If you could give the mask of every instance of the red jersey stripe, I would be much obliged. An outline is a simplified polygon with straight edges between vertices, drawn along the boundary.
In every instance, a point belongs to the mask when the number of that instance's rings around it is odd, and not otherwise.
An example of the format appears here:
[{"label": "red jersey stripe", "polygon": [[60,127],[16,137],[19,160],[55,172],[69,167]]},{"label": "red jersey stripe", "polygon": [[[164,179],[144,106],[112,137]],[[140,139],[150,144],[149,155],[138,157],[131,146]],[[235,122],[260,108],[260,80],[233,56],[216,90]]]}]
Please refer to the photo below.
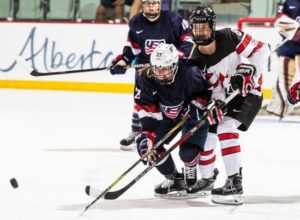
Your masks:
[{"label": "red jersey stripe", "polygon": [[140,105],[136,103],[135,102],[134,108],[138,111],[144,110],[148,112],[155,113],[156,113],[160,112],[159,107],[155,105]]}]

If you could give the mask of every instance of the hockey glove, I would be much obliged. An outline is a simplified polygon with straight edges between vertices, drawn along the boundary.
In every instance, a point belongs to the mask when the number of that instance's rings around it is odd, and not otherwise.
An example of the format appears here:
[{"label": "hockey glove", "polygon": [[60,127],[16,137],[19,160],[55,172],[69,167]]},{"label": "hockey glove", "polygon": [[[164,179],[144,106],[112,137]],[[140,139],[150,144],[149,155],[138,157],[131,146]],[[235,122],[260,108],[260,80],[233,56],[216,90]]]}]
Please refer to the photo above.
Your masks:
[{"label": "hockey glove", "polygon": [[128,65],[123,56],[124,55],[118,55],[112,62],[110,69],[110,73],[113,75],[118,74],[125,74],[127,70],[127,65]]},{"label": "hockey glove", "polygon": [[146,154],[150,154],[145,159],[144,164],[148,163],[146,162],[152,163],[156,160],[157,156],[156,152],[157,151],[153,150],[153,145],[155,138],[155,134],[152,132],[143,132],[136,138],[137,148],[138,152],[141,157],[145,155]]},{"label": "hockey glove", "polygon": [[194,98],[191,102],[191,104],[197,108],[198,109],[204,111],[207,109],[207,105],[208,101],[205,99],[198,97]]},{"label": "hockey glove", "polygon": [[300,81],[298,82],[293,85],[292,86],[289,90],[288,95],[288,100],[291,104],[295,104],[300,101]]},{"label": "hockey glove", "polygon": [[210,125],[218,124],[218,123],[222,122],[224,118],[224,114],[222,109],[220,107],[224,102],[220,100],[212,100],[208,103],[207,107],[207,111],[208,115],[207,119]]},{"label": "hockey glove", "polygon": [[243,97],[247,96],[252,89],[254,89],[255,86],[254,85],[253,77],[256,71],[256,67],[250,64],[239,64],[236,69],[236,73],[231,77],[230,82],[230,87],[231,87],[233,91],[240,88],[241,94]]}]

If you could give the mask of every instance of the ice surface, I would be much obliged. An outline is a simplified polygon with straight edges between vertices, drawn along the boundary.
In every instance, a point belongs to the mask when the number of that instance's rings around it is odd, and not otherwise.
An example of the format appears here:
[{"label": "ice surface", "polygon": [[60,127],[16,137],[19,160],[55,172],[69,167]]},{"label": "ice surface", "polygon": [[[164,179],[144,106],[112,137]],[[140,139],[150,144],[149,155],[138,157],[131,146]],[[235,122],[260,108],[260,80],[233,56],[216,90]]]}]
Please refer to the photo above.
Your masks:
[{"label": "ice surface", "polygon": [[[155,169],[150,172],[118,199],[113,201],[100,200],[82,216],[78,216],[81,210],[94,199],[84,194],[85,185],[90,185],[100,188],[105,189],[130,166],[138,159],[136,152],[125,152],[119,150],[119,140],[128,134],[130,129],[132,102],[132,95],[93,93],[36,91],[19,90],[0,90],[0,220],[30,220],[111,219],[127,220],[201,219],[213,219],[232,220],[236,219],[251,220],[268,219],[277,220],[300,219],[300,178],[299,174],[300,162],[300,117],[291,117],[280,122],[274,117],[258,117],[249,131],[241,134],[243,161],[244,186],[246,203],[241,206],[228,206],[211,204],[210,198],[178,201],[153,198],[153,187],[164,179]],[[145,167],[141,164],[112,189],[117,189],[125,184]],[[215,186],[223,185],[225,178],[223,163],[219,154],[217,164],[220,174]],[[13,189],[8,181],[14,177],[18,180],[19,188]],[[182,165],[178,158],[178,151],[173,152],[179,170]]]}]

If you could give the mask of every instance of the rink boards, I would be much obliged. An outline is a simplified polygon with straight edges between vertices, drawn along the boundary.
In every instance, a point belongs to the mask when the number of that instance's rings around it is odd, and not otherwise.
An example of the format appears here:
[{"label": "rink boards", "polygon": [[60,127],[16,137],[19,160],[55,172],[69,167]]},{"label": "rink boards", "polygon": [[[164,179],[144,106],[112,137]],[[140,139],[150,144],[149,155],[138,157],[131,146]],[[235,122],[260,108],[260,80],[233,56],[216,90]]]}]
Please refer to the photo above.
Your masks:
[{"label": "rink boards", "polygon": [[[1,49],[0,58],[0,88],[25,89],[57,90],[68,91],[84,91],[101,92],[124,93],[133,93],[134,72],[131,68],[125,75],[113,76],[109,74],[109,71],[101,71],[51,76],[35,77],[30,75],[30,67],[42,72],[62,71],[69,70],[97,68],[108,66],[116,55],[121,53],[122,49],[126,42],[128,28],[127,24],[107,24],[85,23],[55,23],[45,22],[41,23],[29,22],[0,22],[0,30],[2,34],[0,44]],[[266,83],[264,86],[264,98],[271,98],[271,91],[272,83]],[[274,77],[270,74],[265,74],[264,82],[272,82]],[[255,35],[256,31],[251,33]]]}]

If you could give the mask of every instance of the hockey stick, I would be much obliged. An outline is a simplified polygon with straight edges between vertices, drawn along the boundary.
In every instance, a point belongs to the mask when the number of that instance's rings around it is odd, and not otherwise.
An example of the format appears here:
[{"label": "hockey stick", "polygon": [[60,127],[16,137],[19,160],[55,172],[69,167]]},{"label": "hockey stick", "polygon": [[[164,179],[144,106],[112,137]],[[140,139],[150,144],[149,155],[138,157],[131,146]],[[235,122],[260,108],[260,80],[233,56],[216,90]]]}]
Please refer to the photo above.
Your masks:
[{"label": "hockey stick", "polygon": [[[87,72],[95,71],[108,70],[110,69],[110,66],[108,67],[92,68],[88,69],[70,70],[65,71],[49,72],[40,72],[38,71],[33,69],[30,73],[31,75],[36,77],[43,76],[59,75],[68,74],[78,73]],[[150,65],[148,64],[138,64],[134,65],[130,65],[126,67],[128,68],[137,68],[146,67]]]},{"label": "hockey stick", "polygon": [[[90,208],[88,207],[90,207],[104,195],[113,187],[122,179],[124,178],[127,173],[128,173],[141,162],[147,158],[149,154],[150,154],[153,152],[149,152],[141,157],[131,166],[122,174],[110,185],[99,195],[88,205],[86,206],[80,215],[83,215],[84,212]],[[182,120],[181,120],[159,141],[154,145],[153,150],[154,150],[167,140],[170,136],[182,126],[190,116],[188,114],[184,116]],[[90,186],[86,186],[86,190],[85,190],[88,195],[87,188],[90,188]]]},{"label": "hockey stick", "polygon": [[86,72],[97,71],[106,70],[110,68],[108,67],[102,67],[100,68],[83,69],[77,70],[64,71],[50,72],[39,72],[36,70],[32,70],[30,73],[30,75],[37,77],[40,76],[44,76],[57,75],[68,74],[79,73]]},{"label": "hockey stick", "polygon": [[[146,174],[157,164],[160,162],[177,147],[184,142],[200,128],[206,123],[206,121],[208,114],[209,113],[205,112],[199,122],[185,134],[175,143],[167,150],[166,150],[164,154],[159,157],[155,162],[151,164],[138,175],[129,183],[124,187],[119,190],[111,192],[106,192],[104,196],[105,199],[109,200],[113,200],[118,198]],[[223,108],[237,95],[240,94],[240,90],[235,90],[230,96],[226,98],[225,102],[223,103],[218,107]]]}]

